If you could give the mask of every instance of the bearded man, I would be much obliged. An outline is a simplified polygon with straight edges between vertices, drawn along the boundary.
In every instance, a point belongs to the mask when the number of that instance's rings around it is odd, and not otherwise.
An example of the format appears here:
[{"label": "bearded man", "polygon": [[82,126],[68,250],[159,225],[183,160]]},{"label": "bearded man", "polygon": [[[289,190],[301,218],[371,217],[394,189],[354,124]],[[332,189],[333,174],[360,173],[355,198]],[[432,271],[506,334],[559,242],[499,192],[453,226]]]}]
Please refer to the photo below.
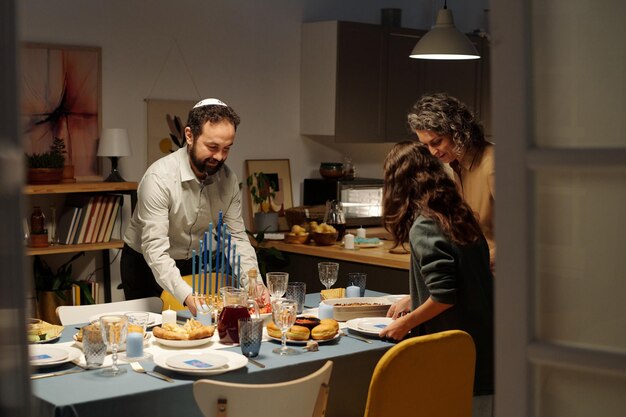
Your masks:
[{"label": "bearded man", "polygon": [[238,178],[225,162],[233,145],[240,118],[231,107],[219,100],[211,98],[200,101],[190,110],[185,130],[185,146],[153,163],[146,171],[138,187],[138,201],[129,226],[125,233],[120,268],[122,284],[126,300],[160,295],[163,289],[169,292],[195,316],[196,310],[192,295],[192,287],[181,277],[192,273],[192,250],[198,250],[210,223],[213,222],[212,248],[217,248],[215,231],[221,212],[227,229],[236,247],[242,275],[238,280],[247,288],[247,271],[258,268],[256,254],[247,237],[241,211],[241,195]]}]

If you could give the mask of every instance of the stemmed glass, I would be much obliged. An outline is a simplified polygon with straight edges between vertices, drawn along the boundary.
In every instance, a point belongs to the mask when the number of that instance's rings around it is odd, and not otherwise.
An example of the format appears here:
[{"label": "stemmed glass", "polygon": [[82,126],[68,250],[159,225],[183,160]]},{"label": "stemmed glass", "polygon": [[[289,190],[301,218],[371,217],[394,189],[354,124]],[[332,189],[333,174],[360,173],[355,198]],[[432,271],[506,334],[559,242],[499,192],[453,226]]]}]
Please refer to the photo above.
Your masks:
[{"label": "stemmed glass", "polygon": [[112,367],[103,370],[102,374],[106,376],[114,376],[122,374],[126,372],[126,368],[119,368],[117,364],[118,354],[118,350],[121,344],[125,342],[127,331],[127,318],[123,315],[106,315],[100,317],[100,327],[103,339],[107,345],[111,348],[112,354]]},{"label": "stemmed glass", "polygon": [[268,272],[266,275],[268,285],[268,289],[270,293],[271,299],[277,299],[283,297],[287,289],[289,274],[285,272]]},{"label": "stemmed glass", "polygon": [[281,331],[281,347],[273,349],[273,352],[282,355],[292,355],[300,353],[293,349],[286,346],[286,335],[289,328],[294,325],[297,315],[297,303],[295,300],[282,298],[279,298],[272,301],[272,314],[273,320],[276,325]]},{"label": "stemmed glass", "polygon": [[331,289],[332,285],[336,283],[338,275],[339,264],[334,262],[319,262],[318,265],[319,278],[321,283],[327,288],[325,289]]}]

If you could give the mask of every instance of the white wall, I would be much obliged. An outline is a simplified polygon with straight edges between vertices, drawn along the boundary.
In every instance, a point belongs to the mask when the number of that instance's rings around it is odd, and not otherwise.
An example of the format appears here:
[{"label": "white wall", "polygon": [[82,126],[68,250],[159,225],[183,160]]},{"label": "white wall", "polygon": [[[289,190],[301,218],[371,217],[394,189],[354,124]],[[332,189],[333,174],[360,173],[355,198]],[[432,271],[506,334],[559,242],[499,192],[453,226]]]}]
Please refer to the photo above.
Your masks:
[{"label": "white wall", "polygon": [[[193,100],[209,97],[219,97],[235,108],[242,120],[228,163],[242,179],[244,175],[246,159],[290,159],[294,205],[300,205],[302,179],[316,176],[320,161],[341,161],[344,155],[352,158],[360,176],[382,177],[382,159],[389,148],[390,144],[335,144],[328,140],[315,140],[299,136],[299,96],[300,26],[303,21],[338,20],[380,23],[380,8],[395,7],[403,9],[402,22],[404,27],[429,28],[442,2],[427,0],[378,1],[370,0],[234,0],[230,1],[156,0],[147,1],[109,0],[105,1],[57,0],[26,0],[19,3],[19,34],[23,41],[102,47],[102,127],[127,127],[132,140],[132,157],[121,158],[119,168],[125,180],[139,181],[146,167],[146,98]],[[453,10],[458,28],[467,32],[486,26],[483,9],[487,8],[488,0],[450,1],[447,6]],[[118,282],[118,266],[112,265],[113,279]],[[111,169],[106,161],[104,171]]]}]

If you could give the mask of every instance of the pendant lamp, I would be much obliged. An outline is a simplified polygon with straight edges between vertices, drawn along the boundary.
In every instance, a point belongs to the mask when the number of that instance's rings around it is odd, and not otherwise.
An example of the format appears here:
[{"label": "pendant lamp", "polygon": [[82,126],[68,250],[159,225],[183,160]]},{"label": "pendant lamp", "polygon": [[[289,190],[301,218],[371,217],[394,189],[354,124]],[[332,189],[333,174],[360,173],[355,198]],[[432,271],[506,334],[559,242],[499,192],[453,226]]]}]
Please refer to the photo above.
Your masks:
[{"label": "pendant lamp", "polygon": [[479,59],[480,57],[475,47],[465,34],[461,33],[455,26],[451,10],[447,9],[447,0],[446,1],[443,8],[438,11],[435,25],[417,43],[410,54],[410,58],[438,60],[460,60]]}]

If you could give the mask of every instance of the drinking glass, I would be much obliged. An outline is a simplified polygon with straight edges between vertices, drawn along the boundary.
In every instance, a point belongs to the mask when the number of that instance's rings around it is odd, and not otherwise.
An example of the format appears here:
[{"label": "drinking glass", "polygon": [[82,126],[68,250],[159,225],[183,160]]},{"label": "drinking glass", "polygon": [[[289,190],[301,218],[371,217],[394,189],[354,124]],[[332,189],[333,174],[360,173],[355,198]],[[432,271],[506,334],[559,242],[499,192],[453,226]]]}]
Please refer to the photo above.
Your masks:
[{"label": "drinking glass", "polygon": [[294,299],[297,303],[297,313],[300,314],[303,312],[304,305],[306,293],[306,282],[288,282],[287,289],[285,294],[285,298]]},{"label": "drinking glass", "polygon": [[348,278],[347,286],[355,286],[359,287],[360,291],[360,297],[364,297],[366,285],[367,274],[358,272],[351,272],[347,274]]},{"label": "drinking glass", "polygon": [[125,342],[127,330],[127,318],[123,315],[106,315],[100,317],[100,331],[101,329],[103,339],[111,349],[112,353],[112,367],[103,370],[101,375],[110,376],[114,376],[122,374],[126,372],[126,368],[119,368],[117,364],[118,354],[118,350],[121,344]]},{"label": "drinking glass", "polygon": [[289,274],[285,272],[267,272],[266,277],[269,291],[272,299],[277,299],[283,297],[287,289]]},{"label": "drinking glass", "polygon": [[249,357],[256,357],[259,353],[263,332],[263,326],[264,320],[261,318],[239,318],[238,323],[239,339],[241,350],[243,355]]},{"label": "drinking glass", "polygon": [[87,368],[97,368],[103,365],[107,350],[107,346],[102,337],[102,333],[98,324],[93,324],[82,327],[82,339],[83,351],[85,358]]},{"label": "drinking glass", "polygon": [[334,262],[319,262],[318,265],[319,278],[321,283],[327,288],[325,289],[331,289],[332,285],[336,283],[338,275],[339,264]]},{"label": "drinking glass", "polygon": [[297,315],[297,303],[295,300],[282,298],[279,298],[272,301],[272,314],[273,320],[276,325],[281,331],[281,347],[273,349],[273,352],[282,355],[293,355],[299,353],[294,349],[288,348],[286,344],[286,335],[289,328],[294,325]]},{"label": "drinking glass", "polygon": [[120,359],[127,361],[139,361],[152,358],[151,354],[144,351],[143,347],[145,334],[150,317],[150,313],[146,312],[130,312],[125,314],[127,322],[126,351],[120,354]]}]

